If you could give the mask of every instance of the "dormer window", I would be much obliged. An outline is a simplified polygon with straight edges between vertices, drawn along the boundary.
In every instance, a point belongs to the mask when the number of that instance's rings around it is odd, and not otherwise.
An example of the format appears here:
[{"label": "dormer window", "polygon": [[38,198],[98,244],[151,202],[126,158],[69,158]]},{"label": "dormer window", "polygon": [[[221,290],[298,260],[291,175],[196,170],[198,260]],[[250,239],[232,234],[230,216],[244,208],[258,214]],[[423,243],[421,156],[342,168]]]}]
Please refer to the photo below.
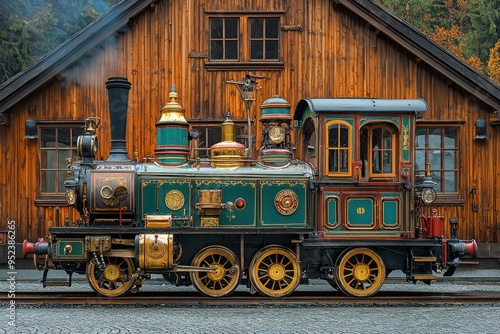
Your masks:
[{"label": "dormer window", "polygon": [[226,14],[218,13],[212,17],[209,17],[209,47],[207,69],[224,69],[226,68],[237,69],[241,67],[247,70],[252,67],[263,69],[281,69],[283,66],[280,55],[281,51],[281,37],[280,22],[281,18],[279,14],[264,14],[248,13],[235,15],[234,13]]}]

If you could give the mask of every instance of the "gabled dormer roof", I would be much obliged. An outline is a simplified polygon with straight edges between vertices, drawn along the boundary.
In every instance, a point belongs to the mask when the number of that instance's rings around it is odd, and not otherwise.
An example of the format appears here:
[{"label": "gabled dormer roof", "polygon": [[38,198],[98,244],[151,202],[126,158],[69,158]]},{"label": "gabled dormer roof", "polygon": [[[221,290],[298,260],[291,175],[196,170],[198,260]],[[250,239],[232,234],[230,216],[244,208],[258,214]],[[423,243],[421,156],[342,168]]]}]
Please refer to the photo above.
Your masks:
[{"label": "gabled dormer roof", "polygon": [[[349,11],[360,17],[380,32],[415,56],[419,60],[424,62],[455,84],[490,106],[494,110],[500,110],[500,87],[464,62],[411,26],[385,10],[371,0],[332,0],[336,9]],[[158,0],[123,0],[112,8],[105,14],[41,59],[32,66],[10,79],[0,86],[0,112],[3,113],[27,96],[32,93],[83,56],[87,52],[101,43],[112,34],[123,28],[131,18],[139,14],[146,8]]]}]

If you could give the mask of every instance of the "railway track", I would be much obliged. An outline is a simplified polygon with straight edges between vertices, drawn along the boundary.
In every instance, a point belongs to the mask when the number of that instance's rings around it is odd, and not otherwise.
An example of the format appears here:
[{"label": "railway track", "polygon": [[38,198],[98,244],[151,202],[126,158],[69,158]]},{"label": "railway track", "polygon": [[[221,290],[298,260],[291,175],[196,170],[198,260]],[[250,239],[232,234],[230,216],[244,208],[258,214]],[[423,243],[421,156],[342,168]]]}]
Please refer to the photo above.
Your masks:
[{"label": "railway track", "polygon": [[[326,306],[350,305],[354,306],[373,305],[381,306],[398,305],[410,305],[449,304],[457,305],[465,304],[500,303],[500,291],[478,291],[435,293],[424,292],[392,291],[381,292],[375,296],[367,299],[352,298],[335,291],[329,293],[321,292],[296,292],[290,296],[280,299],[270,298],[244,292],[237,292],[228,297],[218,299],[200,296],[197,292],[171,292],[143,291],[138,293],[116,298],[107,298],[98,296],[92,292],[84,291],[62,292],[54,292],[27,291],[16,293],[15,299],[16,305],[124,305],[147,306],[159,305],[166,306],[196,306],[205,307],[228,306]],[[0,302],[8,304],[11,300],[6,295],[2,294]]]}]

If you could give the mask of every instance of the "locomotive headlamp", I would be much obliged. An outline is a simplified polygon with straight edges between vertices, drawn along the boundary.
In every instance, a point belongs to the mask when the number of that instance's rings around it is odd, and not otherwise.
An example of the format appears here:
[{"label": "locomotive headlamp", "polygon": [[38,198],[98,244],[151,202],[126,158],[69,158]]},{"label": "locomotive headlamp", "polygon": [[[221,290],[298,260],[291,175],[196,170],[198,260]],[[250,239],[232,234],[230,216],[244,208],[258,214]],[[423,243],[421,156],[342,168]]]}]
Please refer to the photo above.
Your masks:
[{"label": "locomotive headlamp", "polygon": [[274,144],[278,144],[284,141],[285,137],[285,129],[281,126],[274,126],[272,127],[271,127],[268,133],[269,137],[269,140]]},{"label": "locomotive headlamp", "polygon": [[423,203],[427,205],[428,205],[434,202],[437,196],[434,188],[435,184],[432,180],[432,177],[430,171],[430,164],[427,164],[426,176],[424,180],[420,185],[421,189],[420,197]]},{"label": "locomotive headlamp", "polygon": [[95,134],[95,130],[99,125],[100,119],[96,117],[90,117],[85,120],[85,124],[86,132],[82,135],[77,138],[77,153],[80,157],[85,158],[95,158],[97,153],[98,147],[98,140]]}]

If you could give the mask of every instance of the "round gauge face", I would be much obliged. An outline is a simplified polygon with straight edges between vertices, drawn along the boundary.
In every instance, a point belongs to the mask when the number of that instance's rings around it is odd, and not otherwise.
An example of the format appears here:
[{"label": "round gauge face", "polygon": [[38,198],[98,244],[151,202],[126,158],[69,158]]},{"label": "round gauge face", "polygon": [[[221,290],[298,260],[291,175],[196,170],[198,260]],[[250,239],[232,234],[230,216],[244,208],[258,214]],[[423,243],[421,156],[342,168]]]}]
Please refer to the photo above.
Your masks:
[{"label": "round gauge face", "polygon": [[283,142],[283,141],[285,138],[285,130],[283,127],[279,126],[273,126],[269,131],[269,138],[272,143],[277,144]]}]

